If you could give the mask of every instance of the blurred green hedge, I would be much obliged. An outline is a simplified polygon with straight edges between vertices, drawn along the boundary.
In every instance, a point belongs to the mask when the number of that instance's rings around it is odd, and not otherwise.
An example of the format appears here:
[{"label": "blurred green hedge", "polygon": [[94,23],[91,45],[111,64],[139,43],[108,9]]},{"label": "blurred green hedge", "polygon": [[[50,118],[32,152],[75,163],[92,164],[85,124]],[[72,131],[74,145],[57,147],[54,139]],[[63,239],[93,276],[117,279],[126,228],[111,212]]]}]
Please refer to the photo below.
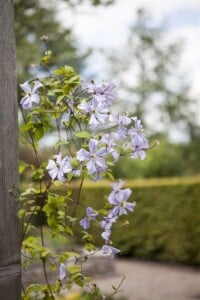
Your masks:
[{"label": "blurred green hedge", "polygon": [[[160,261],[168,261],[196,265],[200,265],[200,177],[194,177],[192,178],[177,178],[161,179],[139,180],[126,180],[126,186],[130,187],[133,191],[130,201],[136,201],[136,207],[135,212],[128,215],[129,225],[126,224],[127,217],[122,216],[114,228],[112,236],[113,246],[120,248],[124,255],[142,259],[148,259]],[[101,182],[91,183],[87,182],[83,187],[81,194],[81,203],[87,206],[91,206],[97,209],[101,207],[107,196],[111,191],[111,187],[108,182]]]}]

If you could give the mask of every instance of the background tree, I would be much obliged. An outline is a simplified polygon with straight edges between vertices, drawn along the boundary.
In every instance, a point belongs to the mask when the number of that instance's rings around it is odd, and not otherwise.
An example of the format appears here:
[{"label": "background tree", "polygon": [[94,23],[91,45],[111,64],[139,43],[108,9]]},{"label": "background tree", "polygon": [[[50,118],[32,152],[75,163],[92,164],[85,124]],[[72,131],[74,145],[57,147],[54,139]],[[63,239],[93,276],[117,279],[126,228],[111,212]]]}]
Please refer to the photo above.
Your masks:
[{"label": "background tree", "polygon": [[[81,53],[78,48],[75,40],[73,36],[73,30],[70,28],[64,28],[57,18],[56,15],[56,7],[63,2],[68,4],[68,9],[74,9],[78,4],[82,4],[84,0],[60,0],[58,1],[52,0],[46,4],[45,1],[37,0],[14,0],[15,8],[15,23],[17,47],[17,65],[18,81],[22,82],[29,77],[35,75],[40,71],[44,72],[46,69],[39,65],[41,54],[45,52],[46,48],[40,39],[43,35],[48,36],[48,49],[53,50],[53,55],[49,66],[53,67],[68,64],[72,66],[79,72],[84,66],[84,58],[91,52],[90,48],[87,53]],[[114,2],[113,0],[90,0],[91,5],[97,6],[100,5],[108,5]]]},{"label": "background tree", "polygon": [[[38,0],[31,0],[27,1],[21,0],[15,0],[15,23],[17,47],[17,65],[18,81],[22,82],[31,76],[35,76],[39,72],[43,72],[48,71],[40,65],[39,66],[41,55],[47,50],[52,50],[53,53],[50,65],[51,67],[53,66],[67,64],[73,65],[78,72],[84,64],[83,60],[84,56],[79,53],[73,37],[71,29],[64,29],[56,18],[55,10],[51,5],[45,6]],[[40,39],[43,35],[48,36],[47,44],[49,48],[45,49],[45,45]]]},{"label": "background tree", "polygon": [[[180,41],[174,42],[169,42],[167,34],[161,25],[155,25],[149,15],[143,8],[137,11],[137,19],[131,28],[129,38],[122,50],[117,50],[109,56],[110,70],[110,77],[117,73],[118,83],[121,88],[120,101],[118,105],[122,106],[126,105],[128,112],[135,115],[139,116],[152,137],[160,140],[161,144],[158,149],[154,149],[142,165],[125,158],[115,168],[114,172],[117,177],[135,178],[144,177],[181,176],[198,174],[200,167],[198,156],[200,149],[200,140],[198,122],[197,105],[196,101],[189,96],[189,86],[179,70],[179,59],[183,45]],[[179,136],[182,135],[188,142],[180,142],[172,143],[170,132],[176,132]],[[132,173],[133,168],[136,171]]]},{"label": "background tree", "polygon": [[185,134],[192,138],[195,133],[196,123],[195,108],[191,104],[196,102],[188,96],[189,88],[184,79],[180,74],[179,69],[179,59],[183,44],[181,41],[173,42],[168,42],[168,36],[161,25],[154,24],[148,13],[143,9],[139,9],[137,13],[137,19],[131,28],[129,38],[125,46],[122,51],[116,51],[116,56],[112,52],[111,65],[111,73],[118,74],[119,84],[122,89],[122,94],[120,104],[128,106],[129,111],[140,117],[146,126],[151,128],[151,133],[160,132],[164,132],[168,135],[171,129],[178,128],[185,131]]}]

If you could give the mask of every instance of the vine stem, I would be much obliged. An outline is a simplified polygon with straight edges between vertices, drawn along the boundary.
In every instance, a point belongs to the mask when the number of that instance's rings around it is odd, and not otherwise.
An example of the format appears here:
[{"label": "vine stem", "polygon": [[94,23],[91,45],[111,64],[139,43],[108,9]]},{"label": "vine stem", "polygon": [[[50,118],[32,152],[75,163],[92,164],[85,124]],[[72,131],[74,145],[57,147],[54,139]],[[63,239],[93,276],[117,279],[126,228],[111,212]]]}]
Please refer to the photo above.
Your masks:
[{"label": "vine stem", "polygon": [[[43,271],[46,283],[50,294],[52,299],[55,299],[53,295],[51,287],[49,282],[48,279],[46,268],[46,262],[45,258],[41,258],[42,262]],[[33,135],[31,131],[29,130],[28,132],[31,140],[31,144],[33,148],[36,160],[36,163],[38,169],[40,166],[40,161],[38,151],[37,151]],[[41,243],[44,248],[44,240],[43,227],[44,226],[40,225],[40,229]],[[32,213],[25,228],[22,238],[22,242],[23,241],[26,231],[30,223],[34,213]],[[40,178],[39,182],[40,194],[42,194],[42,181]],[[22,109],[21,110],[23,118],[25,124],[27,123],[25,115]],[[40,200],[40,213],[42,210],[42,203]],[[41,214],[40,215],[41,217]]]},{"label": "vine stem", "polygon": [[[46,262],[45,258],[41,258],[42,262],[43,271],[46,283],[52,299],[55,299],[53,295],[53,293],[48,279],[46,267]],[[40,229],[41,241],[42,247],[46,246],[44,244],[44,236],[43,227],[44,226],[40,225]]]},{"label": "vine stem", "polygon": [[80,196],[84,180],[82,177],[81,182],[79,188],[77,197],[75,201],[75,205],[72,215],[72,217],[74,217],[76,213],[77,207],[79,203],[80,199]]},{"label": "vine stem", "polygon": [[107,298],[110,299],[115,295],[120,292],[120,288],[126,278],[124,275],[120,282],[116,288],[114,288],[114,292]]}]

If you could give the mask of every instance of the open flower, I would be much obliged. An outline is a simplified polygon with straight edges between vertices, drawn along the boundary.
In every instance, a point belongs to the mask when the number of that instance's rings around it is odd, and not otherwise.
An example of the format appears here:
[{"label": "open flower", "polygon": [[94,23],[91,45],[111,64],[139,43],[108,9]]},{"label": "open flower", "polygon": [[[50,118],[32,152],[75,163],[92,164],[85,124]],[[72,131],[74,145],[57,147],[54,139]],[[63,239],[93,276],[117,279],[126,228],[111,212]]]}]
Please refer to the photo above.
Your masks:
[{"label": "open flower", "polygon": [[103,245],[102,249],[101,249],[103,254],[108,254],[112,256],[114,256],[114,255],[119,253],[121,252],[120,250],[116,248],[106,244],[107,245]]},{"label": "open flower", "polygon": [[111,134],[104,134],[101,138],[101,142],[105,144],[106,150],[107,153],[112,155],[115,161],[117,161],[119,157],[119,154],[115,148],[117,145],[113,138]]},{"label": "open flower", "polygon": [[89,124],[91,129],[93,129],[100,125],[106,124],[109,118],[109,110],[107,106],[97,99],[95,98],[94,98],[90,101],[92,102],[83,102],[77,107],[82,111],[90,116]]},{"label": "open flower", "polygon": [[133,153],[131,157],[135,159],[138,158],[140,158],[142,161],[146,156],[145,148],[146,149],[148,149],[149,148],[147,139],[145,137],[141,138],[142,137],[137,135],[133,137],[131,142],[130,145],[132,149]]},{"label": "open flower", "polygon": [[95,220],[95,219],[98,214],[93,208],[89,207],[87,207],[86,212],[86,217],[80,220],[80,225],[85,229],[83,230],[87,230],[90,226],[90,222],[91,220]]},{"label": "open flower", "polygon": [[129,188],[123,189],[121,189],[125,181],[119,180],[119,183],[114,183],[112,184],[113,190],[110,194],[108,198],[108,200],[110,204],[114,205],[114,207],[110,212],[111,215],[115,216],[119,216],[125,214],[127,214],[127,210],[129,211],[133,211],[135,206],[135,203],[133,203],[127,202],[127,200],[130,196],[132,192]]},{"label": "open flower", "polygon": [[86,150],[82,148],[77,152],[77,159],[81,162],[86,162],[86,167],[88,170],[88,174],[90,175],[94,174],[97,179],[99,178],[99,173],[105,171],[107,167],[105,163],[105,159],[102,157],[106,155],[106,148],[102,148],[98,149],[98,147],[99,141],[95,139],[91,139],[89,143],[89,151]]},{"label": "open flower", "polygon": [[64,182],[66,181],[66,177],[65,179],[64,174],[66,174],[72,171],[72,166],[71,168],[70,160],[71,158],[67,156],[62,159],[62,155],[60,152],[59,154],[54,156],[55,158],[55,160],[48,159],[50,160],[49,161],[47,167],[48,172],[50,176],[53,180],[57,177],[60,181]]},{"label": "open flower", "polygon": [[116,98],[117,94],[115,90],[116,85],[113,83],[103,83],[100,85],[96,85],[93,83],[91,83],[86,85],[88,92],[93,94],[93,97],[103,104],[106,104],[106,106],[110,106],[112,103]]},{"label": "open flower", "polygon": [[38,104],[40,100],[40,97],[38,93],[38,89],[43,86],[39,81],[35,81],[34,84],[33,89],[27,80],[26,82],[20,85],[21,89],[25,92],[25,96],[21,99],[20,104],[22,105],[23,109],[27,110],[32,108]]}]

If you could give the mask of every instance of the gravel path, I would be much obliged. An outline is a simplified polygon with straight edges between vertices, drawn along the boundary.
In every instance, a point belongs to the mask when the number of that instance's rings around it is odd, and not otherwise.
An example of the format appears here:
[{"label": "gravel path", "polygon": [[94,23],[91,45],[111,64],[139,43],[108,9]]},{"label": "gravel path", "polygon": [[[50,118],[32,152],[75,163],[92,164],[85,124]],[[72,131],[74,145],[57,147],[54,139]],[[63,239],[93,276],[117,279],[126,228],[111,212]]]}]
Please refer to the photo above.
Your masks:
[{"label": "gravel path", "polygon": [[120,260],[115,260],[114,265],[116,269],[116,275],[111,277],[98,277],[96,280],[97,284],[101,287],[103,291],[110,294],[112,290],[111,286],[114,284],[116,287],[120,282],[124,274],[126,278],[122,285],[123,292],[119,294],[126,296],[130,300],[196,300],[200,299],[200,270],[182,266],[174,266],[163,264],[148,262],[143,262],[131,260]]}]

